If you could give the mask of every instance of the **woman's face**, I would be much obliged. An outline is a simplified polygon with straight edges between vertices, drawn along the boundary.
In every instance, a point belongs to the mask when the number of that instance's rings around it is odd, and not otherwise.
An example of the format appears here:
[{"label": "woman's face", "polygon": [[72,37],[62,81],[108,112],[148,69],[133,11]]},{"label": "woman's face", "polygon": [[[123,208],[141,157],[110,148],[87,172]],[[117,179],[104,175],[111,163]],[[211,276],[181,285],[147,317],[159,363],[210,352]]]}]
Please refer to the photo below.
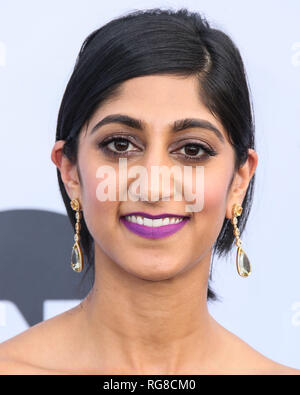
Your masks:
[{"label": "woman's face", "polygon": [[[229,142],[222,124],[214,117],[199,99],[198,83],[195,77],[181,78],[174,76],[159,75],[134,78],[123,83],[121,92],[117,97],[100,106],[88,123],[82,129],[80,136],[77,166],[79,170],[81,183],[72,190],[67,188],[70,198],[78,197],[81,201],[83,213],[87,226],[95,242],[96,255],[108,260],[137,277],[149,280],[160,280],[174,277],[210,255],[212,247],[220,232],[225,216],[230,217],[232,203],[241,203],[252,175],[250,171],[239,174],[234,172],[234,151]],[[99,200],[99,186],[105,177],[99,178],[99,169],[107,165],[116,176],[116,192],[119,187],[119,157],[127,158],[127,175],[132,166],[140,166],[147,171],[148,177],[147,192],[149,201],[140,200],[136,201],[119,199],[103,201]],[[120,218],[134,212],[141,212],[153,215],[166,213],[190,217],[183,226],[174,233],[162,238],[157,227],[157,238],[147,237],[130,230]],[[174,200],[174,183],[171,178],[169,194],[164,191],[161,182],[158,189],[151,184],[151,166],[178,166],[182,173],[185,165],[192,169],[191,177],[183,180],[183,187],[202,196],[203,207],[200,211],[187,212],[186,207],[193,202],[186,200],[182,189],[182,201]],[[220,135],[206,128],[190,127],[176,132],[172,130],[173,123],[186,118],[192,118],[208,121],[219,131]],[[107,123],[92,131],[96,124],[106,117],[114,114],[120,114],[141,120],[144,126],[143,130],[117,122]],[[203,183],[200,191],[196,189],[196,166],[203,166]],[[151,201],[151,190],[159,194],[159,200]],[[134,183],[134,178],[125,177],[128,189]],[[101,144],[112,137],[120,138],[105,145]],[[170,196],[169,202],[161,200],[162,196]],[[234,182],[230,188],[230,181],[235,174]],[[243,181],[242,192],[237,188]],[[144,227],[140,224],[132,224],[136,227]]]}]

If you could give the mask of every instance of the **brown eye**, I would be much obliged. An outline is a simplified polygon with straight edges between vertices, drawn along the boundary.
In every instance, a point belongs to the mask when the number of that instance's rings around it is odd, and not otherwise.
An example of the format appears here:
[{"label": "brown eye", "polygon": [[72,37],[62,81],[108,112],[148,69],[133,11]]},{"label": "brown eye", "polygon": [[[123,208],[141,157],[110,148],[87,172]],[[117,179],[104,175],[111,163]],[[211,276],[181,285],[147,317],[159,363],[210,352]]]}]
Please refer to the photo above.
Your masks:
[{"label": "brown eye", "polygon": [[121,138],[116,138],[118,139],[113,139],[115,140],[111,142],[106,146],[111,146],[110,149],[118,151],[126,151],[128,148],[129,144],[131,144],[127,139]]},{"label": "brown eye", "polygon": [[200,144],[195,142],[191,142],[186,144],[179,149],[179,155],[183,157],[184,160],[197,162],[203,161],[209,159],[209,157],[217,155],[217,152],[211,148],[208,147],[202,144]]},{"label": "brown eye", "polygon": [[203,152],[203,148],[200,145],[196,144],[188,144],[183,147],[184,151],[185,149],[185,154],[189,156],[195,156],[199,153],[199,149],[200,151],[202,150]]},{"label": "brown eye", "polygon": [[127,138],[121,137],[112,137],[100,143],[99,142],[99,146],[104,153],[108,155],[119,156],[129,155],[129,154],[134,152],[138,152],[140,150],[135,149],[131,149],[135,147],[135,145],[134,144],[130,142]]}]

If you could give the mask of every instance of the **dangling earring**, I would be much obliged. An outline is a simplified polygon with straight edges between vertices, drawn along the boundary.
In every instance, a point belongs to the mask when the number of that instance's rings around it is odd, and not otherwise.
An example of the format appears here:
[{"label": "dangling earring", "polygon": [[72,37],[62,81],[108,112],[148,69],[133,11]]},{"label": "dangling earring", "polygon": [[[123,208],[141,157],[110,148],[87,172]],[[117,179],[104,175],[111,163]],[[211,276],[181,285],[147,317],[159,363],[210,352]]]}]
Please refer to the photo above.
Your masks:
[{"label": "dangling earring", "polygon": [[76,272],[81,272],[83,268],[83,257],[81,248],[79,243],[80,237],[79,233],[80,229],[80,220],[81,216],[80,209],[80,204],[78,199],[72,199],[70,203],[72,209],[76,211],[75,217],[76,216],[77,221],[75,225],[75,229],[76,233],[75,232],[74,239],[75,243],[72,249],[71,261],[71,265],[72,269]]},{"label": "dangling earring", "polygon": [[236,259],[237,270],[239,275],[243,277],[248,277],[251,273],[251,267],[250,262],[245,252],[242,248],[241,245],[241,241],[239,237],[240,233],[240,232],[237,226],[237,217],[241,215],[243,209],[241,205],[239,204],[234,204],[232,210],[232,215],[231,224],[232,222],[234,228],[233,232],[236,239],[235,243],[238,247]]}]

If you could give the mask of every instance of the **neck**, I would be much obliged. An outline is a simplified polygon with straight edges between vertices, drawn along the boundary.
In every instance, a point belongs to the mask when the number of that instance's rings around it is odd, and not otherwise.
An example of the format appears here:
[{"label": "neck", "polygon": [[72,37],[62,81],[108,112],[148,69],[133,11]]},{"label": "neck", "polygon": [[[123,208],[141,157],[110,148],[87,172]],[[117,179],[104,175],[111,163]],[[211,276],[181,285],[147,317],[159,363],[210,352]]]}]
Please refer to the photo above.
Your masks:
[{"label": "neck", "polygon": [[[169,279],[157,281],[151,281],[138,278],[127,272],[95,248],[95,280],[93,288],[82,304],[86,325],[85,332],[89,334],[88,338],[91,348],[101,355],[101,362],[112,360],[112,354],[120,369],[128,372],[169,374],[190,369],[210,358],[216,347],[216,324],[210,315],[207,308],[207,289],[210,255],[187,270]],[[113,368],[106,362],[105,368]]]}]

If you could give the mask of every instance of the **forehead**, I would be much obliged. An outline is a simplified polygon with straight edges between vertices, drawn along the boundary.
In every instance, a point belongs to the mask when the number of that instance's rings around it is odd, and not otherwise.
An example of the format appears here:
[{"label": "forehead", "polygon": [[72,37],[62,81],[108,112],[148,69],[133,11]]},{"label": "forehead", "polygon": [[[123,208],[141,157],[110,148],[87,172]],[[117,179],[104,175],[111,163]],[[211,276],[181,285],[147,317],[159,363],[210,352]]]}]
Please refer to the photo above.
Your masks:
[{"label": "forehead", "polygon": [[91,129],[96,122],[111,114],[118,113],[129,114],[134,117],[141,119],[153,130],[160,130],[169,124],[179,119],[190,118],[200,118],[205,119],[214,124],[221,132],[226,137],[225,131],[221,123],[210,111],[204,104],[201,98],[200,88],[198,79],[194,76],[156,75],[136,77],[126,81],[121,84],[117,94],[100,105],[90,121],[88,129]]},{"label": "forehead", "polygon": [[170,75],[151,75],[149,76],[145,76],[133,78],[124,82],[121,87],[119,96],[114,99],[115,104],[120,104],[125,101],[127,105],[138,105],[142,108],[146,106],[151,106],[151,109],[157,113],[164,112],[169,109],[173,109],[173,111],[179,110],[182,106],[196,108],[199,112],[199,107],[205,106],[203,105],[199,92],[199,84],[195,76],[185,77]]}]

